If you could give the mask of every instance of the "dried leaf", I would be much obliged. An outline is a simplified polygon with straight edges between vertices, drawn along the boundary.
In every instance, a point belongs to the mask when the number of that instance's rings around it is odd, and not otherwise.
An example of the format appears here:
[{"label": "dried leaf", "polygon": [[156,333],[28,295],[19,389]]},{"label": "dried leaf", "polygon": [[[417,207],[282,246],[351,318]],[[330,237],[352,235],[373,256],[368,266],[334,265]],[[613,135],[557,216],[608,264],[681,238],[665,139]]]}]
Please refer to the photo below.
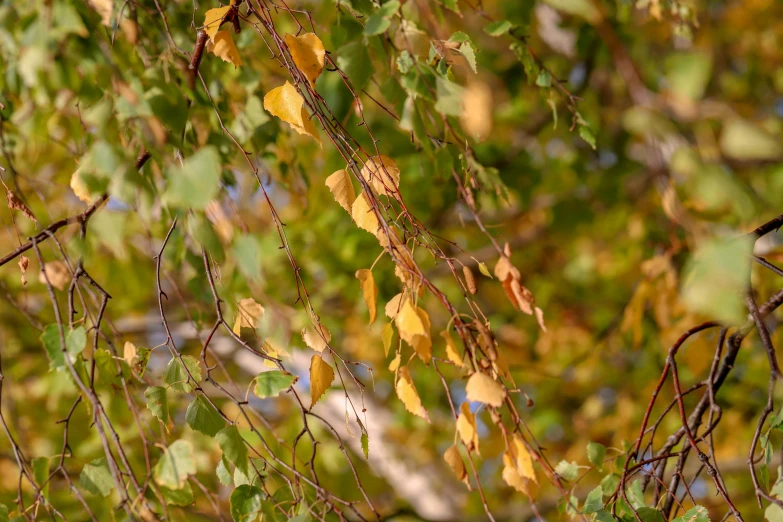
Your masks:
[{"label": "dried leaf", "polygon": [[457,420],[457,430],[460,438],[467,448],[474,450],[479,454],[479,441],[475,415],[470,412],[469,402],[464,402],[460,408],[460,413]]},{"label": "dried leaf", "polygon": [[466,483],[470,488],[465,466],[456,444],[448,448],[444,454],[444,459],[448,464],[456,476],[458,480]]},{"label": "dried leaf", "polygon": [[362,177],[366,180],[379,195],[384,195],[391,196],[397,189],[400,179],[400,171],[395,162],[390,157],[383,155],[379,155],[368,159],[360,173]]},{"label": "dried leaf", "polygon": [[356,199],[352,205],[351,214],[358,227],[369,232],[374,235],[376,234],[380,225],[377,216],[371,207],[366,195],[363,191]]},{"label": "dried leaf", "polygon": [[21,281],[24,287],[27,283],[25,275],[29,264],[29,260],[25,255],[20,255],[18,263],[21,273]]},{"label": "dried leaf", "polygon": [[224,7],[211,9],[205,13],[204,26],[204,30],[207,34],[212,42],[214,42],[223,20],[232,8],[230,5]]},{"label": "dried leaf", "polygon": [[46,277],[52,285],[59,290],[63,290],[70,284],[72,277],[67,265],[64,262],[56,260],[44,264],[45,278],[43,271],[39,276],[39,282],[46,284]]},{"label": "dried leaf", "polygon": [[243,298],[238,304],[237,313],[233,328],[233,332],[239,336],[242,327],[252,328],[254,329],[257,327],[259,319],[264,316],[264,308],[252,298]]},{"label": "dried leaf", "polygon": [[428,415],[422,404],[419,396],[406,365],[399,369],[397,382],[395,387],[398,398],[402,401],[408,411],[413,414],[425,419],[429,422]]},{"label": "dried leaf", "polygon": [[21,211],[27,218],[37,223],[39,222],[32,212],[18,196],[6,187],[7,202],[9,209]]},{"label": "dried leaf", "polygon": [[311,409],[320,398],[328,389],[334,379],[334,372],[330,365],[324,361],[319,355],[315,354],[311,360],[310,370],[311,392]]},{"label": "dried leaf", "polygon": [[331,335],[327,328],[322,324],[317,325],[317,326],[304,329],[301,332],[303,340],[308,347],[320,353],[326,348],[331,340]]},{"label": "dried leaf", "polygon": [[242,59],[229,31],[227,30],[217,31],[212,40],[207,43],[207,51],[211,52],[226,62],[231,63],[237,67],[241,66],[243,64]]},{"label": "dried leaf", "polygon": [[347,211],[351,214],[351,208],[356,198],[353,186],[348,171],[344,170],[338,170],[331,175],[326,179],[325,183],[329,188],[337,202]]},{"label": "dried leaf", "polygon": [[493,122],[493,116],[492,112],[493,106],[492,92],[489,86],[482,82],[470,82],[464,92],[462,99],[463,103],[462,112],[460,116],[461,127],[472,137],[480,141],[486,138],[491,133]]},{"label": "dried leaf", "polygon": [[448,330],[440,332],[440,334],[444,339],[446,343],[446,353],[448,360],[455,364],[457,367],[461,368],[464,366],[463,359],[459,354],[456,346]]},{"label": "dried leaf", "polygon": [[369,323],[372,324],[376,317],[376,301],[378,290],[375,284],[371,270],[367,269],[360,269],[354,275],[359,279],[364,299],[369,311]]},{"label": "dried leaf", "polygon": [[468,380],[466,387],[467,399],[470,401],[480,402],[495,407],[501,406],[505,397],[506,393],[503,387],[496,381],[486,374],[479,372],[475,372]]},{"label": "dried leaf", "polygon": [[289,34],[285,34],[285,40],[292,58],[297,67],[302,71],[312,85],[315,86],[315,81],[320,75],[324,67],[325,49],[319,37],[313,33],[306,33],[300,36],[296,36]]},{"label": "dried leaf", "polygon": [[545,325],[544,318],[544,314],[542,309],[538,307],[535,307],[535,315],[539,325],[543,332],[547,332],[547,329]]},{"label": "dried leaf", "polygon": [[477,292],[477,287],[474,275],[470,268],[466,265],[463,265],[463,275],[465,279],[467,288],[472,295],[475,295]]}]

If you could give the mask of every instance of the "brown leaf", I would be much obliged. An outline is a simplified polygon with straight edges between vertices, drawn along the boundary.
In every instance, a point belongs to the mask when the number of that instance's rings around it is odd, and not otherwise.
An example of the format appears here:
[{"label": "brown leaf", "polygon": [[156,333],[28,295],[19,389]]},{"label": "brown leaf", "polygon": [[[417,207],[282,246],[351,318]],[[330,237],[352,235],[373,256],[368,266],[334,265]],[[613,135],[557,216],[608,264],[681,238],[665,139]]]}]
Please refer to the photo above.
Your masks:
[{"label": "brown leaf", "polygon": [[25,255],[20,255],[18,263],[21,273],[21,281],[24,287],[27,283],[25,275],[29,264],[29,260]]},{"label": "brown leaf", "polygon": [[9,209],[21,211],[27,218],[37,223],[39,222],[32,212],[24,203],[19,197],[6,187],[7,202]]},{"label": "brown leaf", "polygon": [[64,290],[70,283],[72,279],[71,274],[67,266],[64,262],[57,260],[44,264],[44,271],[39,274],[39,281],[45,284],[47,277],[51,285],[60,290]]}]

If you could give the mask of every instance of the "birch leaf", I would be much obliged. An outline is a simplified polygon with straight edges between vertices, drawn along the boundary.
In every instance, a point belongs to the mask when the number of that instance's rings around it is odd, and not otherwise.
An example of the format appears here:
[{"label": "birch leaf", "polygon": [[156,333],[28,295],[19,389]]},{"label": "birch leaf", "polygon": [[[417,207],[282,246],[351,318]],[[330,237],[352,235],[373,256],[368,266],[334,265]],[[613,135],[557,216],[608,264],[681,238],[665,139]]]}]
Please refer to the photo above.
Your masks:
[{"label": "birch leaf", "polygon": [[334,379],[334,372],[330,365],[323,360],[320,355],[314,354],[311,360],[310,370],[311,392],[311,409],[320,398],[328,389]]},{"label": "birch leaf", "polygon": [[429,421],[428,415],[422,404],[419,396],[406,365],[399,369],[398,379],[395,387],[398,398],[402,401],[406,409],[411,413]]},{"label": "birch leaf", "polygon": [[363,191],[356,199],[353,204],[351,210],[351,214],[358,227],[375,235],[379,227],[379,223],[378,219],[370,205],[366,195]]},{"label": "birch leaf", "polygon": [[229,31],[227,30],[217,31],[212,41],[207,43],[207,50],[226,62],[231,63],[237,67],[241,66],[243,63],[242,59]]},{"label": "birch leaf", "polygon": [[480,402],[495,407],[501,406],[505,397],[506,392],[500,384],[489,376],[480,372],[475,372],[468,380],[466,387],[467,399],[470,401]]},{"label": "birch leaf", "polygon": [[349,173],[345,170],[338,170],[328,177],[325,181],[326,186],[329,188],[338,204],[340,204],[346,211],[351,212],[351,208],[356,198],[353,186],[351,182]]},{"label": "birch leaf", "polygon": [[448,448],[444,454],[444,459],[450,467],[458,479],[459,480],[465,483],[469,486],[466,469],[462,458],[456,445],[453,445]]},{"label": "birch leaf", "polygon": [[284,121],[296,127],[304,127],[304,123],[302,117],[302,112],[304,100],[297,90],[290,82],[286,81],[284,85],[273,89],[264,96],[263,105],[265,110]]},{"label": "birch leaf", "polygon": [[463,359],[460,355],[454,342],[448,330],[439,333],[444,339],[446,343],[446,353],[448,360],[455,364],[457,367],[461,368],[464,366]]},{"label": "birch leaf", "polygon": [[475,415],[470,412],[469,402],[463,402],[460,408],[460,413],[457,420],[457,431],[462,441],[468,448],[473,449],[478,453],[479,451],[479,441]]},{"label": "birch leaf", "polygon": [[256,328],[260,319],[264,314],[264,308],[252,298],[243,298],[238,304],[237,314],[233,328],[233,332],[239,336],[242,327],[252,328]]},{"label": "birch leaf", "polygon": [[406,299],[403,303],[401,308],[395,319],[401,337],[406,340],[418,335],[428,335],[425,329],[421,316],[417,313],[417,309],[410,299]]},{"label": "birch leaf", "polygon": [[204,30],[212,41],[214,42],[216,36],[219,31],[219,28],[224,18],[231,9],[231,5],[225,7],[210,9],[205,13],[204,26]]},{"label": "birch leaf", "polygon": [[304,73],[311,85],[315,86],[315,81],[320,75],[324,67],[324,61],[326,52],[322,42],[318,36],[313,33],[306,33],[300,36],[296,36],[289,34],[285,34],[285,41],[288,47],[294,62],[299,69]]},{"label": "birch leaf", "polygon": [[52,286],[60,290],[64,290],[70,283],[72,279],[70,272],[66,264],[59,260],[44,263],[44,271],[39,274],[39,278],[40,282],[45,284],[47,277]]},{"label": "birch leaf", "polygon": [[390,300],[389,300],[385,306],[385,314],[391,319],[395,319],[401,307],[403,295],[402,293],[396,295]]},{"label": "birch leaf", "polygon": [[331,335],[327,328],[322,323],[314,327],[303,329],[301,333],[303,340],[308,347],[320,353],[326,348],[331,339]]},{"label": "birch leaf", "polygon": [[360,173],[363,178],[367,181],[378,194],[390,196],[396,191],[400,180],[400,171],[393,159],[384,155],[379,155],[368,159]]},{"label": "birch leaf", "polygon": [[369,323],[372,324],[376,317],[376,301],[378,290],[375,284],[371,270],[367,269],[360,269],[354,275],[359,279],[364,299],[369,311]]},{"label": "birch leaf", "polygon": [[391,323],[385,323],[382,328],[382,340],[384,348],[385,356],[388,356],[394,334],[393,329]]}]

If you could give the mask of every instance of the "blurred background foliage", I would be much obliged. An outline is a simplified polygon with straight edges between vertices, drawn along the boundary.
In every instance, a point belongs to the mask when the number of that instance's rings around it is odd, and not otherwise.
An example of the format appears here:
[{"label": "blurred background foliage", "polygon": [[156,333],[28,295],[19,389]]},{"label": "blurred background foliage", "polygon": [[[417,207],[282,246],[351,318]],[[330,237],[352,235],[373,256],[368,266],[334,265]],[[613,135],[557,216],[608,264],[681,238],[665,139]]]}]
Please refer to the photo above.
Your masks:
[{"label": "blurred background foliage", "polygon": [[[709,318],[740,325],[747,314],[741,292],[750,266],[732,239],[781,213],[783,199],[783,4],[774,0],[550,0],[546,1],[408,0],[391,11],[368,0],[330,1],[287,0],[288,8],[299,10],[360,94],[361,109],[382,153],[394,158],[401,172],[400,190],[409,211],[441,240],[443,251],[473,268],[479,286],[475,300],[488,319],[520,392],[512,397],[552,464],[562,460],[584,466],[566,485],[581,504],[633,441],[671,344],[686,329]],[[4,211],[0,253],[10,252],[49,223],[85,210],[72,187],[112,197],[90,220],[85,239],[74,226],[57,233],[70,259],[81,257],[90,274],[111,296],[104,329],[120,352],[125,341],[153,350],[145,374],[129,387],[155,463],[172,440],[185,439],[195,447],[194,503],[169,507],[172,520],[209,520],[217,517],[202,487],[228,520],[230,488],[215,475],[222,454],[214,440],[187,427],[184,413],[193,395],[168,392],[172,422],[166,428],[146,410],[145,387],[162,383],[169,358],[158,314],[154,258],[176,214],[180,219],[162,260],[167,312],[180,352],[196,356],[215,316],[199,245],[208,246],[227,317],[235,318],[238,300],[251,296],[267,310],[256,331],[241,334],[251,344],[268,338],[290,353],[300,389],[308,390],[307,362],[297,365],[297,353],[310,352],[298,333],[310,323],[266,199],[224,126],[251,156],[280,219],[316,312],[332,334],[332,346],[346,358],[368,365],[355,368],[378,424],[368,423],[370,461],[358,451],[358,428],[347,438],[362,484],[383,518],[483,520],[481,495],[467,492],[441,458],[454,441],[454,421],[439,375],[420,363],[410,367],[430,423],[411,415],[397,398],[381,337],[384,304],[400,291],[400,281],[374,238],[357,228],[323,183],[328,175],[346,165],[330,144],[295,133],[263,109],[263,95],[287,79],[261,34],[247,22],[234,38],[243,62],[238,68],[206,52],[199,69],[208,90],[187,83],[187,63],[206,10],[220,5],[202,0],[134,0],[107,4],[74,0],[1,0],[0,5],[0,163],[4,185],[23,200],[41,224],[12,209]],[[78,392],[67,372],[52,370],[39,337],[54,317],[37,259],[30,252],[25,284],[15,259],[0,270],[0,355],[2,359],[2,412],[27,458],[60,458],[64,419]],[[766,402],[767,359],[755,335],[741,350],[731,377],[718,396],[725,412],[715,435],[715,452],[732,498],[747,520],[760,520],[746,461],[755,425]],[[480,180],[473,194],[488,235],[511,246],[514,262],[545,315],[545,333],[531,317],[514,311],[498,281],[479,275],[479,262],[494,267],[499,255],[461,198],[452,167]],[[497,520],[535,520],[530,499],[505,484],[500,475],[504,437],[483,411],[478,417],[481,455],[475,459],[487,504]],[[77,480],[83,469],[104,453],[86,407],[73,411],[66,467],[100,521],[123,517],[115,492],[105,498]],[[144,468],[143,441],[110,366],[102,373],[101,396],[134,466]],[[361,500],[351,470],[327,429],[316,425],[321,483],[341,498]],[[368,151],[375,145],[363,129],[356,99],[328,66],[315,85],[337,118]],[[268,443],[283,455],[303,424],[289,397],[250,402],[278,436]],[[680,377],[686,388],[708,376],[718,332],[710,329],[688,342],[680,352]],[[259,369],[227,336],[212,346],[243,395]],[[0,440],[0,501],[13,514],[20,478],[11,445]],[[465,299],[448,266],[422,249],[416,256],[427,275],[459,306]],[[532,499],[544,520],[568,519],[561,494],[542,477]],[[85,520],[82,507],[63,480],[54,478],[45,496],[68,519]],[[705,472],[691,486],[692,496],[718,521],[727,511]],[[380,318],[371,327],[355,271],[373,266]],[[338,382],[318,408],[337,426],[349,424]],[[761,302],[780,287],[778,276],[753,268],[753,285]],[[454,367],[441,364],[456,405],[465,399],[463,374]],[[282,3],[262,2],[274,12],[279,34],[298,32]],[[777,232],[755,246],[770,262],[783,257]],[[603,471],[589,463],[586,448],[592,440],[608,448]],[[445,329],[451,317],[425,298],[434,332]],[[450,70],[435,94],[420,88],[421,75],[440,75]],[[681,420],[674,413],[663,419],[660,438],[678,429]],[[139,176],[132,165],[142,147],[153,155]],[[40,247],[45,260],[63,259],[51,240]],[[215,396],[228,418],[239,418],[236,406]],[[767,489],[777,478],[776,464],[767,462]],[[435,358],[445,358],[442,339],[433,336]],[[210,162],[218,162],[220,177],[207,176]],[[674,396],[667,385],[658,404],[667,404]],[[770,319],[774,342],[781,341],[775,318]],[[468,139],[473,157],[453,142]],[[460,132],[451,134],[443,128],[447,117]],[[773,433],[768,453],[781,442]],[[24,486],[28,506],[35,492]]]}]

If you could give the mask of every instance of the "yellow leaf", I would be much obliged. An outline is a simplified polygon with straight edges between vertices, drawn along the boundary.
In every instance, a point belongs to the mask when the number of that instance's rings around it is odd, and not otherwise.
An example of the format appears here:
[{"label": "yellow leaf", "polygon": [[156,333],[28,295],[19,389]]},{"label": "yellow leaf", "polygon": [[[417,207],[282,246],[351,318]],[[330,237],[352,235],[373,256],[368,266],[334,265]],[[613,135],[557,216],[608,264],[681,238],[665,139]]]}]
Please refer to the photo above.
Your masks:
[{"label": "yellow leaf", "polygon": [[[290,354],[283,348],[269,338],[264,341],[263,347],[263,351],[269,356],[277,359],[281,359],[290,358]],[[277,369],[278,367],[276,363],[272,361],[264,359],[264,365],[270,368]]]},{"label": "yellow leaf", "polygon": [[444,454],[444,459],[448,464],[458,479],[459,480],[469,485],[466,468],[465,467],[462,458],[456,445],[453,445],[448,448]]},{"label": "yellow leaf", "polygon": [[385,313],[390,319],[394,319],[397,315],[400,309],[402,302],[403,294],[402,293],[395,295],[392,299],[388,301],[385,307]]},{"label": "yellow leaf", "polygon": [[470,412],[469,402],[464,402],[460,408],[460,413],[457,420],[457,430],[461,440],[469,448],[479,452],[479,441],[475,415]]},{"label": "yellow leaf", "polygon": [[319,355],[315,354],[311,360],[310,370],[311,392],[311,409],[320,398],[329,388],[334,378],[334,372],[330,365],[324,361]]},{"label": "yellow leaf", "polygon": [[410,343],[413,336],[420,335],[428,335],[421,317],[417,312],[417,307],[412,303],[410,299],[405,299],[396,317],[396,322],[400,337]]},{"label": "yellow leaf", "polygon": [[364,299],[369,311],[369,323],[372,324],[376,317],[376,299],[378,290],[374,282],[374,279],[371,270],[367,269],[360,269],[354,275],[359,279]]},{"label": "yellow leaf", "polygon": [[393,359],[388,368],[390,372],[396,372],[400,365],[401,361],[401,353],[397,352],[394,359]]},{"label": "yellow leaf", "polygon": [[440,332],[440,334],[444,339],[446,343],[446,353],[448,360],[455,364],[457,367],[461,368],[464,366],[463,359],[459,354],[457,350],[456,346],[448,331],[448,330]]},{"label": "yellow leaf", "polygon": [[385,352],[385,356],[388,356],[392,341],[393,337],[393,328],[391,323],[385,323],[382,328],[382,340]]},{"label": "yellow leaf", "polygon": [[487,266],[483,261],[478,264],[480,272],[487,277],[493,278],[492,277]]},{"label": "yellow leaf", "polygon": [[215,231],[223,243],[230,244],[234,234],[234,226],[224,211],[220,203],[216,201],[211,201],[205,208],[205,213],[210,222],[213,224]]},{"label": "yellow leaf", "polygon": [[528,450],[519,434],[515,433],[513,439],[513,451],[511,451],[515,458],[514,460],[517,470],[522,477],[537,483],[537,480],[533,464],[532,458]]},{"label": "yellow leaf", "polygon": [[297,67],[302,71],[312,85],[315,86],[315,81],[321,73],[324,67],[325,49],[319,37],[313,33],[306,33],[300,36],[296,36],[289,34],[285,34],[285,40],[292,58]]},{"label": "yellow leaf", "polygon": [[353,186],[348,171],[344,170],[338,170],[328,177],[325,182],[332,193],[335,199],[346,211],[351,212],[351,208],[356,198]]},{"label": "yellow leaf", "polygon": [[204,30],[209,37],[210,41],[214,41],[224,18],[232,8],[230,5],[225,7],[210,9],[205,13]]},{"label": "yellow leaf", "polygon": [[312,349],[318,352],[323,352],[323,351],[331,340],[331,334],[323,324],[319,324],[318,326],[310,328],[303,329],[301,333],[305,344]]},{"label": "yellow leaf", "polygon": [[378,219],[370,205],[365,193],[363,191],[356,199],[352,205],[351,214],[358,227],[375,235],[379,227],[379,223]]},{"label": "yellow leaf", "polygon": [[87,186],[81,176],[81,167],[73,173],[70,182],[70,186],[77,197],[82,201],[88,204],[92,204],[93,199]]},{"label": "yellow leaf", "polygon": [[64,290],[72,281],[72,276],[67,266],[63,261],[55,260],[44,264],[45,278],[43,272],[39,274],[39,281],[45,284],[47,277],[52,286],[60,290]]},{"label": "yellow leaf", "polygon": [[269,113],[294,126],[304,128],[303,113],[303,98],[292,84],[287,81],[284,85],[271,90],[264,97],[263,106]]},{"label": "yellow leaf", "polygon": [[123,358],[129,365],[133,365],[133,360],[136,356],[137,352],[136,346],[132,343],[126,341],[124,345]]},{"label": "yellow leaf", "polygon": [[252,298],[246,298],[241,300],[238,304],[237,312],[233,328],[233,332],[239,336],[242,327],[252,328],[254,329],[257,327],[259,319],[264,316],[264,308]]},{"label": "yellow leaf", "polygon": [[407,366],[399,367],[399,376],[395,387],[398,398],[402,401],[408,411],[413,414],[429,421],[428,415],[422,404],[409,372]]},{"label": "yellow leaf", "polygon": [[390,196],[396,191],[399,184],[400,176],[400,171],[395,162],[390,157],[383,155],[379,155],[368,159],[360,173],[363,178],[367,181],[378,194]]},{"label": "yellow leaf", "polygon": [[510,486],[519,491],[531,497],[531,490],[528,479],[522,477],[516,468],[514,458],[506,452],[503,457],[504,467],[502,474],[503,480]]},{"label": "yellow leaf", "polygon": [[496,381],[484,373],[479,372],[475,372],[468,380],[466,387],[467,400],[471,401],[480,402],[495,407],[501,406],[505,397],[506,393],[502,386]]},{"label": "yellow leaf", "polygon": [[89,3],[92,7],[101,17],[101,21],[103,25],[110,26],[110,23],[113,10],[113,0],[89,0],[88,4]]},{"label": "yellow leaf", "polygon": [[463,95],[463,109],[460,119],[462,128],[472,137],[480,141],[486,138],[489,134],[492,128],[493,122],[493,107],[492,92],[490,88],[486,83],[480,82],[471,82],[466,88]]},{"label": "yellow leaf", "polygon": [[425,335],[415,335],[408,341],[422,361],[426,364],[430,362],[432,355],[432,344],[430,336],[430,330],[431,326],[428,314],[421,308],[416,308],[416,311],[424,327]]},{"label": "yellow leaf", "polygon": [[313,117],[312,119],[303,105],[301,111],[301,118],[303,123],[303,127],[292,125],[293,129],[301,135],[307,135],[314,138],[323,149],[322,143]]},{"label": "yellow leaf", "polygon": [[207,51],[211,52],[226,62],[231,63],[237,67],[243,64],[240,54],[232,38],[231,33],[227,30],[223,30],[217,32],[212,40],[207,43]]}]

